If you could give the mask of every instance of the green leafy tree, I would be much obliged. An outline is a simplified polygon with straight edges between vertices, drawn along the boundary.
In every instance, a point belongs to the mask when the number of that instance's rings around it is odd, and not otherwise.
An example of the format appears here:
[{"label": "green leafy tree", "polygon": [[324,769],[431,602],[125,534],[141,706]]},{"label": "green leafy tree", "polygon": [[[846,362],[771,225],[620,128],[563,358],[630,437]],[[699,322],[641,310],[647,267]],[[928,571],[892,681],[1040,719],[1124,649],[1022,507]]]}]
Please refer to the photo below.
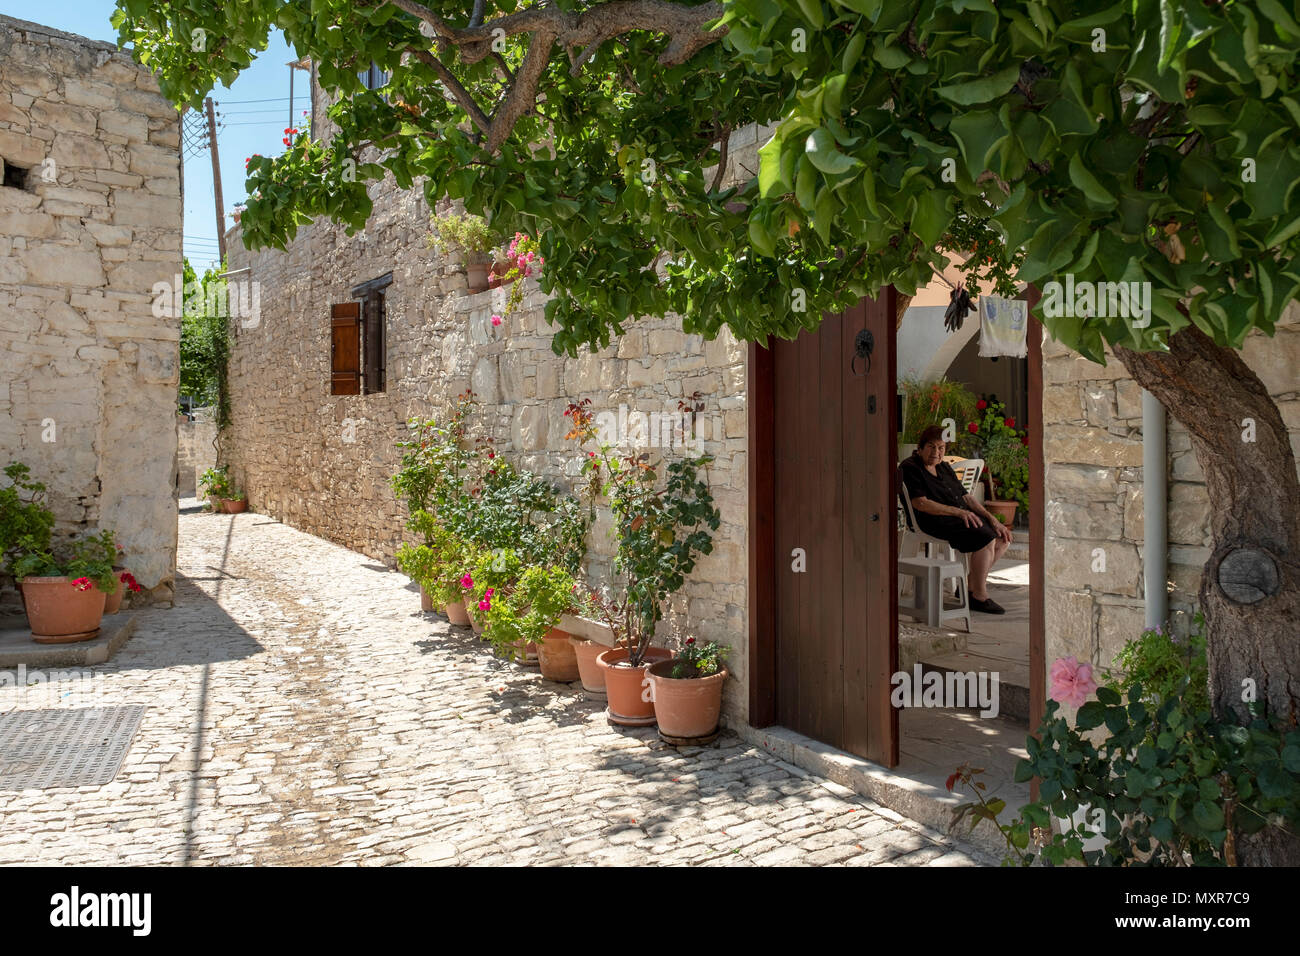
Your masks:
[{"label": "green leafy tree", "polygon": [[218,410],[218,417],[223,425],[228,414],[225,391],[228,351],[228,311],[226,281],[218,276],[222,268],[209,268],[200,279],[187,258],[183,261],[183,308],[181,318],[179,393],[192,399],[196,406],[215,406]]},{"label": "green leafy tree", "polygon": [[[1300,34],[1295,0],[1136,0],[1102,7],[1083,0],[833,0],[728,0],[696,4],[666,0],[563,0],[536,6],[509,0],[256,0],[238,8],[211,0],[117,0],[119,34],[175,101],[196,106],[217,81],[230,84],[266,44],[273,27],[314,64],[330,96],[328,141],[300,135],[281,158],[255,157],[249,167],[245,243],[283,248],[303,222],[325,215],[359,230],[371,212],[366,183],[389,173],[403,190],[421,177],[427,200],[460,199],[499,233],[537,236],[556,351],[604,345],[639,316],[679,315],[685,330],[715,336],[725,324],[744,341],[791,336],[891,284],[907,299],[954,250],[968,251],[967,272],[1043,284],[1069,273],[1079,282],[1150,283],[1149,313],[1136,322],[1095,308],[1077,314],[1049,296],[1035,310],[1056,338],[1096,361],[1106,348],[1187,427],[1213,502],[1213,544],[1199,600],[1209,619],[1209,668],[1216,714],[1226,715],[1248,682],[1275,715],[1300,711],[1300,651],[1290,623],[1300,619],[1300,485],[1285,423],[1261,382],[1236,352],[1252,329],[1268,334],[1300,285],[1295,259],[1300,236],[1300,109],[1294,65]],[[778,121],[753,179],[725,188],[725,144],[732,129]],[[1247,838],[1240,856],[1254,862],[1300,862],[1300,842],[1258,844]],[[364,90],[357,74],[373,63],[392,74],[384,90]]]}]

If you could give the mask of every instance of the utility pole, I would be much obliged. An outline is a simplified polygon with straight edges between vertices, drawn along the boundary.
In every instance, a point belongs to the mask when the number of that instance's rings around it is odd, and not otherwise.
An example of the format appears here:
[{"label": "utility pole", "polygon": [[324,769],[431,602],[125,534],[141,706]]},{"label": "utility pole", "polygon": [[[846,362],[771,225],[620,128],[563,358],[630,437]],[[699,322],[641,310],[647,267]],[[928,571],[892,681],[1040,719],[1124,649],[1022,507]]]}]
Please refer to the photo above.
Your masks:
[{"label": "utility pole", "polygon": [[226,250],[224,220],[224,207],[213,101],[209,96],[205,102],[208,127],[209,142],[213,171],[213,181],[216,217],[217,235],[219,246],[219,253],[224,267],[226,259]]}]

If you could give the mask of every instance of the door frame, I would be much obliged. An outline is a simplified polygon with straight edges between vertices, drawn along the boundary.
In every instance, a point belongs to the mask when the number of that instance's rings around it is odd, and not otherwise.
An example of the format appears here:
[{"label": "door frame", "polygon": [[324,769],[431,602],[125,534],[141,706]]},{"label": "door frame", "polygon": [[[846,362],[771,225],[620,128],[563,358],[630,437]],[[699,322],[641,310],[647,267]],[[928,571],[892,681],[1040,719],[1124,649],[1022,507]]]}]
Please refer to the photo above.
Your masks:
[{"label": "door frame", "polygon": [[[750,342],[747,347],[746,372],[747,399],[748,557],[747,606],[749,648],[748,724],[757,729],[776,723],[777,674],[775,514],[775,371],[773,355],[766,343]],[[1037,727],[1046,705],[1045,627],[1045,471],[1043,413],[1044,379],[1041,324],[1031,314],[1041,295],[1033,285],[1023,293],[1031,309],[1028,339],[1030,420],[1029,424],[1030,514],[1029,538],[1030,564],[1030,731]],[[891,688],[887,679],[882,689],[878,680],[871,681],[869,727],[891,727],[876,762],[891,767],[899,763],[898,711],[889,702]],[[889,660],[868,660],[872,673],[886,665],[890,675],[898,668],[897,587],[898,536],[890,535],[889,574],[893,631],[888,646]],[[886,323],[886,342],[877,342],[876,356],[888,364],[892,378],[896,379],[897,320]],[[897,403],[892,395],[882,403],[890,429],[898,434]],[[892,286],[882,291],[891,315],[895,314],[898,293]],[[890,472],[890,502],[897,497],[896,461]]]}]

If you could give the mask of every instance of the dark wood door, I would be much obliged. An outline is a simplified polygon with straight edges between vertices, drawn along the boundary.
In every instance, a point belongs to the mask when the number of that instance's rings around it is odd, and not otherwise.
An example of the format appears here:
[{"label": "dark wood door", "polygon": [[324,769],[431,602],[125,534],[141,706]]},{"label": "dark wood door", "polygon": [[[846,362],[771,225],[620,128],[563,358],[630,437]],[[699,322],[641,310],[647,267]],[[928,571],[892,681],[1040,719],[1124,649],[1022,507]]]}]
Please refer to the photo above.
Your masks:
[{"label": "dark wood door", "polygon": [[[888,766],[898,762],[897,712],[889,704],[890,678],[897,666],[894,454],[896,438],[894,295],[892,289],[875,301],[865,301],[841,315],[827,316],[817,330],[771,345],[769,387],[771,402],[772,511],[773,651],[769,673],[775,685],[773,708],[776,722],[818,740]],[[875,345],[869,359],[855,358],[855,340],[864,329],[872,333]]]}]

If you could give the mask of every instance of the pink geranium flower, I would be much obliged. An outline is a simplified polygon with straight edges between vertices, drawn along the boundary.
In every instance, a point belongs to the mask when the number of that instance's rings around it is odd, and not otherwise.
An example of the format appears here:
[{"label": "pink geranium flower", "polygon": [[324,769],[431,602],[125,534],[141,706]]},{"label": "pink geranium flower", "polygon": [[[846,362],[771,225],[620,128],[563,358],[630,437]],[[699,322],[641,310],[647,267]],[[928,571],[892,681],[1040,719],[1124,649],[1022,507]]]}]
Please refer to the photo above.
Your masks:
[{"label": "pink geranium flower", "polygon": [[500,326],[503,320],[502,316],[494,314],[491,318],[492,326]]},{"label": "pink geranium flower", "polygon": [[482,611],[486,611],[490,610],[490,601],[485,598],[478,602],[478,608]]},{"label": "pink geranium flower", "polygon": [[1051,685],[1049,695],[1055,701],[1075,707],[1080,707],[1099,686],[1092,676],[1092,665],[1088,663],[1079,663],[1075,657],[1058,658],[1050,668],[1049,677]]},{"label": "pink geranium flower", "polygon": [[72,585],[80,591],[88,591],[92,586],[92,582],[86,577],[82,577],[71,581]]},{"label": "pink geranium flower", "polygon": [[472,588],[473,584],[473,580],[471,574],[466,572],[460,580],[461,586],[466,589]]}]

